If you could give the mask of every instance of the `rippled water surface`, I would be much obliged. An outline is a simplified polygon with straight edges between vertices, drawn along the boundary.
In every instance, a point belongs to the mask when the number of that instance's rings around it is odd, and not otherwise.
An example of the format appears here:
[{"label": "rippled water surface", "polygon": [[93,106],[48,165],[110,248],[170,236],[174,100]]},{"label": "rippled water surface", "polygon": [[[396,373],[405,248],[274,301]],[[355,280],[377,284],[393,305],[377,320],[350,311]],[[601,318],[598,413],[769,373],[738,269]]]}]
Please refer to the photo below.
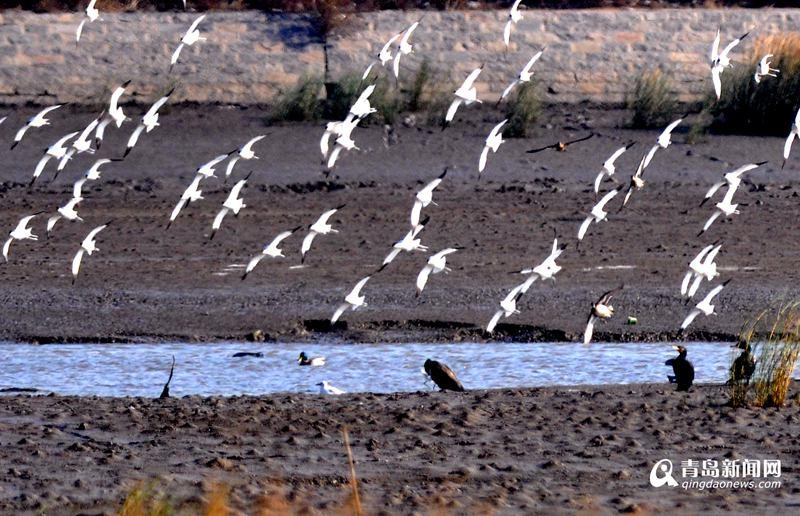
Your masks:
[{"label": "rippled water surface", "polygon": [[[671,371],[663,362],[676,354],[669,345],[628,343],[583,345],[566,343],[504,344],[269,344],[235,343],[177,344],[86,344],[52,345],[0,344],[0,387],[31,387],[63,394],[115,396],[157,396],[165,382],[173,354],[177,361],[170,392],[177,396],[190,394],[215,395],[255,394],[287,391],[317,392],[316,383],[325,380],[347,391],[393,392],[427,389],[421,369],[426,357],[443,361],[454,369],[466,387],[476,389],[526,386],[663,382]],[[687,345],[690,360],[695,364],[697,382],[720,382],[725,380],[733,351],[728,343],[694,343]],[[295,361],[302,350],[310,356],[326,356],[327,364],[322,367],[299,367]],[[263,358],[232,358],[239,351],[262,352]]]}]

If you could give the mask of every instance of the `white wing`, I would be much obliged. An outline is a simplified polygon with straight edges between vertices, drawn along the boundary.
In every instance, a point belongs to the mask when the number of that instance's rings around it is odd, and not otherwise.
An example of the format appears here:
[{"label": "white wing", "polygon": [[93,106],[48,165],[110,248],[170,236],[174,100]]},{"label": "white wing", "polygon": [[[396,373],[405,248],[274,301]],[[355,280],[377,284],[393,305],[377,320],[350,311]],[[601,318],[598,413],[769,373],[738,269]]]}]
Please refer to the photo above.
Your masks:
[{"label": "white wing", "polygon": [[248,153],[252,152],[252,146],[259,141],[265,138],[267,136],[265,135],[260,135],[255,137],[250,140],[242,147],[240,152],[243,153]]},{"label": "white wing", "polygon": [[416,227],[419,223],[421,214],[422,206],[422,202],[416,199],[412,208],[410,218],[412,227]]},{"label": "white wing", "polygon": [[700,304],[710,304],[714,297],[716,296],[725,288],[725,284],[718,285],[709,292]]},{"label": "white wing", "polygon": [[456,113],[458,109],[461,104],[462,100],[457,97],[450,105],[447,111],[445,118],[445,122],[450,122],[453,120]]},{"label": "white wing", "polygon": [[644,160],[643,165],[637,170],[637,174],[642,173],[639,171],[643,171],[650,163],[655,153],[658,149],[660,147],[657,143],[649,150]]},{"label": "white wing", "polygon": [[84,240],[84,242],[88,242],[94,240],[99,233],[107,227],[107,224],[105,224],[95,228],[91,231],[90,232]]},{"label": "white wing", "polygon": [[681,294],[682,296],[686,296],[688,291],[689,284],[694,274],[692,271],[688,271],[684,277],[684,278],[681,285]]},{"label": "white wing", "polygon": [[266,255],[262,254],[258,254],[258,255],[252,258],[248,263],[246,267],[244,275],[246,275],[245,276],[251,272]]},{"label": "white wing", "polygon": [[370,276],[366,276],[359,281],[352,290],[348,296],[348,297],[353,296],[357,297],[360,293],[360,291],[364,286],[370,278]]},{"label": "white wing", "polygon": [[145,128],[145,125],[138,125],[132,133],[127,143],[127,149],[131,149],[135,146],[137,142],[139,137]]},{"label": "white wing", "polygon": [[418,293],[422,292],[427,282],[429,277],[432,270],[432,266],[426,265],[420,272],[416,280],[416,286]]},{"label": "white wing", "polygon": [[46,228],[46,232],[51,232],[58,221],[61,217],[61,215],[60,214],[56,214],[52,216],[47,220]]},{"label": "white wing", "polygon": [[594,218],[595,217],[592,216],[588,217],[584,220],[579,228],[578,237],[579,241],[583,239],[591,223]]},{"label": "white wing", "polygon": [[720,182],[715,184],[707,191],[705,195],[705,199],[708,199],[712,197],[720,188],[726,184],[725,182]]},{"label": "white wing", "polygon": [[520,76],[529,74],[534,64],[536,63],[543,53],[543,49],[534,55],[526,64],[521,71]]},{"label": "white wing", "polygon": [[277,249],[281,242],[290,236],[295,232],[293,231],[284,231],[273,238],[273,239],[267,247],[267,249]]},{"label": "white wing", "polygon": [[600,200],[594,208],[603,209],[605,205],[609,202],[619,193],[619,189],[615,189],[606,193]]},{"label": "white wing", "polygon": [[327,165],[326,165],[328,169],[332,169],[336,162],[341,151],[343,147],[339,145],[336,145],[330,155],[328,159]]},{"label": "white wing", "polygon": [[77,28],[76,33],[76,43],[79,42],[81,37],[83,28],[87,20],[88,19],[83,19]]},{"label": "white wing", "polygon": [[176,64],[179,58],[181,52],[185,44],[181,43],[180,43],[172,54],[170,62],[171,66]]},{"label": "white wing", "polygon": [[487,326],[486,331],[492,334],[497,324],[504,313],[504,310],[498,310],[492,317]]},{"label": "white wing", "polygon": [[366,79],[371,71],[375,63],[373,62],[371,62],[365,70],[362,75],[361,80],[366,80]]},{"label": "white wing", "polygon": [[783,156],[784,160],[787,160],[789,157],[792,145],[796,135],[797,134],[793,128],[786,140],[784,145]]},{"label": "white wing", "polygon": [[217,231],[219,229],[224,218],[227,214],[229,210],[226,208],[222,208],[218,214],[216,216],[213,222],[212,223],[212,229],[213,231]]},{"label": "white wing", "polygon": [[470,73],[464,82],[462,86],[463,89],[467,90],[472,88],[473,84],[484,68],[481,66]]},{"label": "white wing", "polygon": [[178,202],[177,204],[171,213],[170,218],[170,222],[172,222],[176,219],[180,212],[187,202],[187,200],[182,197]]},{"label": "white wing", "polygon": [[350,306],[348,303],[344,303],[339,306],[333,315],[330,322],[332,324],[336,323],[339,319]]},{"label": "white wing", "polygon": [[716,219],[720,216],[721,212],[719,211],[715,211],[710,217],[705,224],[702,231],[703,232],[707,231]]},{"label": "white wing", "polygon": [[710,61],[714,61],[718,58],[719,54],[720,34],[720,30],[718,29],[716,36],[712,44],[710,55]]},{"label": "white wing", "polygon": [[168,100],[169,96],[162,97],[152,105],[145,115],[145,118],[152,118],[158,111]]},{"label": "white wing", "polygon": [[14,139],[14,142],[19,142],[23,137],[29,127],[30,126],[26,124],[16,132]]},{"label": "white wing", "polygon": [[230,159],[230,160],[227,165],[225,175],[227,177],[229,177],[232,173],[234,166],[236,163],[240,158],[240,157],[241,156],[237,155]]},{"label": "white wing", "polygon": [[722,55],[727,55],[740,43],[742,38],[741,37],[735,39],[728,44],[723,50],[721,54]]},{"label": "white wing", "polygon": [[606,174],[605,172],[601,171],[597,176],[594,183],[594,190],[596,194],[599,193],[599,189],[603,179]]},{"label": "white wing", "polygon": [[684,330],[688,327],[701,312],[698,308],[693,308],[687,316],[683,321],[681,325],[681,329]]},{"label": "white wing", "polygon": [[717,99],[720,99],[721,95],[721,84],[720,69],[717,67],[713,67],[711,71],[712,75],[712,80],[714,89]]},{"label": "white wing", "polygon": [[301,247],[301,255],[304,260],[304,258],[306,253],[310,250],[312,242],[317,234],[316,232],[310,231],[306,236],[303,241]]},{"label": "white wing", "polygon": [[596,318],[593,314],[589,319],[584,333],[583,342],[585,345],[590,343],[593,335],[593,329]]},{"label": "white wing", "polygon": [[322,214],[318,219],[316,223],[316,224],[320,224],[322,225],[327,224],[328,221],[331,216],[337,212],[339,208],[335,208],[327,211]]},{"label": "white wing", "polygon": [[518,80],[519,79],[515,80],[506,87],[502,93],[500,98],[503,99],[507,97],[508,95],[512,90],[520,81]]},{"label": "white wing", "polygon": [[242,189],[247,182],[246,178],[238,181],[232,188],[229,194],[228,199],[235,200],[239,198]]},{"label": "white wing", "polygon": [[478,170],[481,174],[485,167],[487,161],[488,155],[489,150],[490,150],[488,146],[484,146],[479,159]]},{"label": "white wing", "polygon": [[85,251],[81,247],[75,255],[72,261],[71,270],[73,277],[77,277],[80,269],[82,258]]},{"label": "white wing", "polygon": [[49,154],[45,154],[40,160],[37,164],[35,168],[33,176],[34,180],[40,176],[51,157]]},{"label": "white wing", "polygon": [[206,15],[204,14],[203,14],[193,21],[189,28],[186,32],[187,34],[195,31],[201,22],[205,19]]},{"label": "white wing", "polygon": [[510,18],[506,23],[504,28],[503,35],[503,40],[505,44],[506,47],[508,47],[510,43],[510,35],[513,22]]},{"label": "white wing", "polygon": [[400,249],[396,248],[395,248],[387,255],[382,264],[383,266],[387,265],[393,261],[398,255],[401,251]]},{"label": "white wing", "polygon": [[399,64],[402,53],[398,51],[395,55],[393,61],[392,67],[395,78],[399,78]]},{"label": "white wing", "polygon": [[702,281],[703,277],[704,276],[697,275],[692,283],[692,284],[688,291],[687,296],[690,298],[694,297],[694,296],[698,289]]},{"label": "white wing", "polygon": [[8,255],[13,238],[8,238],[5,242],[2,249],[2,253],[6,262],[8,261]]},{"label": "white wing", "polygon": [[110,103],[110,112],[114,112],[118,110],[118,103],[121,97],[125,93],[126,87],[124,86],[120,86],[115,89],[111,96]]},{"label": "white wing", "polygon": [[617,159],[627,150],[627,146],[623,146],[615,151],[604,163],[603,167],[610,170]]},{"label": "white wing", "polygon": [[82,188],[87,180],[84,176],[73,184],[73,200],[76,199],[82,198]]}]

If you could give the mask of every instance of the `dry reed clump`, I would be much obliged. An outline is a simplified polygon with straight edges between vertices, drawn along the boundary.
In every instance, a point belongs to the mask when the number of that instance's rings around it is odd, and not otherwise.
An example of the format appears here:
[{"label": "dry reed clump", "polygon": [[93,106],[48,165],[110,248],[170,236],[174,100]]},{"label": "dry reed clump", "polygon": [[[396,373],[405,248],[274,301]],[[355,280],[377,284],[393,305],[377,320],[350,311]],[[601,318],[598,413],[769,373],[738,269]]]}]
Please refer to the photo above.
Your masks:
[{"label": "dry reed clump", "polygon": [[782,306],[776,310],[764,310],[744,326],[739,337],[741,347],[749,346],[755,359],[755,369],[751,378],[747,382],[732,364],[730,377],[728,382],[731,405],[736,407],[750,405],[758,407],[781,407],[785,402],[797,361],[800,356],[800,302],[793,302]]},{"label": "dry reed clump", "polygon": [[[736,63],[722,74],[722,93],[719,101],[714,96],[708,100],[706,109],[713,117],[709,128],[716,133],[787,136],[800,103],[800,33],[786,33],[758,38],[754,43],[752,53],[741,62]],[[766,77],[757,85],[754,79],[754,73],[759,62],[765,54],[773,54],[772,67],[780,70],[777,77]]]},{"label": "dry reed clump", "polygon": [[636,78],[633,89],[629,95],[626,106],[633,112],[630,124],[632,128],[646,129],[659,128],[669,123],[675,114],[678,106],[678,102],[670,77],[658,69],[643,72]]},{"label": "dry reed clump", "polygon": [[173,507],[165,495],[157,491],[153,484],[140,484],[133,489],[126,497],[118,513],[119,516],[169,516],[174,513]]}]

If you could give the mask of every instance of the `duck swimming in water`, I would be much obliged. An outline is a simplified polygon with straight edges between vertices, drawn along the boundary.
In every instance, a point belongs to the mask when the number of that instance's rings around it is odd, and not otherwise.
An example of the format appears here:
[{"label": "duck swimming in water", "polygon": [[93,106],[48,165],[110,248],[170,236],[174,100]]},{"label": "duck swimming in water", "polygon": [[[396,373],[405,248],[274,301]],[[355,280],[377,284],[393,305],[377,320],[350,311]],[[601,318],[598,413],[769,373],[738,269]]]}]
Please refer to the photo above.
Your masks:
[{"label": "duck swimming in water", "polygon": [[325,366],[325,357],[317,357],[309,358],[305,352],[301,352],[298,358],[298,364],[301,366]]},{"label": "duck swimming in water", "polygon": [[424,371],[437,386],[443,391],[454,391],[463,392],[465,389],[453,371],[446,365],[438,361],[427,359],[424,364]]},{"label": "duck swimming in water", "polygon": [[673,347],[680,354],[676,357],[668,360],[664,364],[673,367],[674,376],[668,375],[669,382],[677,384],[677,391],[687,391],[691,388],[694,378],[694,368],[690,361],[686,358],[687,354],[687,349],[679,345]]},{"label": "duck swimming in water", "polygon": [[741,383],[748,384],[755,370],[756,364],[749,342],[741,341],[737,343],[736,347],[742,350],[741,354],[735,359],[730,369],[730,378],[729,383]]}]

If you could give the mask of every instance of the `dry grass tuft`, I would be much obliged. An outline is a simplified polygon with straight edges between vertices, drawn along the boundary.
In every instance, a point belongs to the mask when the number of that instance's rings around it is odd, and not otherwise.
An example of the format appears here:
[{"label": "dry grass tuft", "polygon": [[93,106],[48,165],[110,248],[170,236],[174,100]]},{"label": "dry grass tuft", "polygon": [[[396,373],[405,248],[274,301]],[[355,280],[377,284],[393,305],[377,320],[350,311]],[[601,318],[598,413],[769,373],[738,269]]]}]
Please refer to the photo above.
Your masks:
[{"label": "dry grass tuft", "polygon": [[627,105],[632,112],[631,127],[645,129],[659,128],[669,123],[672,119],[678,107],[678,102],[670,77],[658,69],[646,71],[637,77],[633,89],[628,98]]},{"label": "dry grass tuft", "polygon": [[345,505],[352,508],[352,513],[356,516],[363,516],[363,510],[360,499],[353,455],[349,440],[349,434],[346,427],[342,429],[342,433],[348,459],[349,471],[350,476],[349,481],[351,489],[351,494]]},{"label": "dry grass tuft", "polygon": [[172,506],[164,494],[155,491],[153,484],[140,484],[131,491],[126,497],[118,514],[120,516],[168,516],[174,513]]}]

